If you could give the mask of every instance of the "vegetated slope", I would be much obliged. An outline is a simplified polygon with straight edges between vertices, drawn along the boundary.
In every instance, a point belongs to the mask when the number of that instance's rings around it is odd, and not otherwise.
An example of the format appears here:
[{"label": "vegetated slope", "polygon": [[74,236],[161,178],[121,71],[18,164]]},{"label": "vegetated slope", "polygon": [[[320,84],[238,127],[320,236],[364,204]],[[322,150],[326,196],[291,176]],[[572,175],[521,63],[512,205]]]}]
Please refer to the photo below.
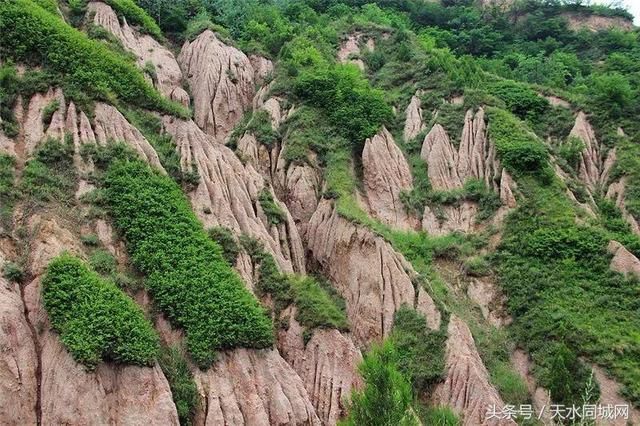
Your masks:
[{"label": "vegetated slope", "polygon": [[[154,373],[153,414],[128,403],[120,414],[111,409],[128,396],[124,385],[98,415],[104,422],[161,416],[185,423],[335,423],[342,418],[352,424],[486,424],[487,406],[530,403],[541,409],[540,391],[556,403],[638,401],[637,270],[639,248],[634,140],[638,137],[637,32],[592,25],[600,16],[621,23],[629,17],[621,10],[529,1],[510,9],[480,8],[470,2],[359,1],[305,2],[210,2],[108,1],[98,9],[121,22],[105,24],[85,14],[84,2],[55,3],[20,0],[0,4],[0,59],[18,61],[1,68],[0,188],[2,243],[5,276],[19,285],[5,297],[27,332],[11,349],[33,348],[25,367],[30,388],[19,416],[63,423],[67,417],[52,389],[76,368],[72,361],[51,375],[52,348],[60,348],[57,336],[35,314],[42,266],[63,248],[84,255],[102,279],[76,265],[95,284],[111,278],[148,309],[146,289],[163,315],[153,319],[163,344],[159,367],[137,369],[144,377]],[[188,40],[178,58],[198,110],[194,123],[183,109],[157,93],[134,65],[132,45],[114,40],[126,21],[134,38],[145,32],[176,46]],[[623,387],[599,391],[590,370],[593,363],[603,366]],[[515,348],[528,352],[532,376],[520,377],[509,362]],[[49,251],[41,236],[30,252],[40,222],[64,239]],[[112,219],[144,281],[125,271],[125,250],[108,226]],[[105,336],[108,341],[120,332],[107,327],[69,347],[71,354]],[[101,358],[145,364],[155,357],[113,357],[108,349],[90,357],[92,366]],[[119,303],[114,318],[132,316],[132,302],[112,287]],[[99,362],[95,373],[76,374],[81,381],[121,369]],[[155,170],[110,139],[122,139],[154,164]],[[51,225],[64,219],[79,226],[83,248],[64,226]],[[53,326],[66,335],[54,309],[49,309]],[[123,367],[122,383],[132,384],[131,367]],[[169,94],[181,84],[174,77],[161,93]],[[105,116],[118,121],[107,138]],[[154,68],[137,61],[154,84]],[[101,41],[91,40],[65,23],[69,22]],[[607,249],[622,245],[613,261]],[[161,55],[179,69],[169,50]],[[145,328],[138,311],[134,329]],[[72,326],[71,335],[79,336],[85,328]],[[569,31],[583,21],[587,31]],[[155,118],[140,107],[167,115]],[[97,407],[77,407],[81,415]],[[214,229],[207,233],[196,217]],[[166,404],[169,387],[175,404]],[[188,351],[181,349],[183,331]]]},{"label": "vegetated slope", "polygon": [[148,276],[147,283],[152,295],[169,320],[185,329],[188,349],[194,360],[202,367],[208,367],[215,358],[214,350],[232,348],[238,346],[264,348],[273,343],[272,325],[262,308],[245,288],[239,277],[224,260],[218,246],[207,235],[193,214],[187,201],[177,185],[170,178],[162,176],[139,161],[112,165],[105,178],[107,197],[116,225],[122,232],[135,265]]},{"label": "vegetated slope", "polygon": [[114,100],[118,99],[150,109],[155,109],[172,114],[187,115],[186,111],[179,106],[161,97],[144,79],[141,73],[124,59],[97,42],[88,39],[85,35],[66,24],[61,17],[47,11],[30,0],[4,1],[0,8],[0,28],[2,32],[2,53],[4,57],[35,65],[43,65],[61,76],[71,95],[81,96],[85,93],[92,97]]},{"label": "vegetated slope", "polygon": [[102,281],[97,274],[91,271],[78,259],[68,255],[64,255],[50,262],[42,284],[44,304],[49,314],[53,326],[60,334],[62,340],[77,361],[93,369],[103,359],[138,365],[150,365],[158,355],[158,339],[150,323],[145,320],[142,312],[134,302],[123,294],[111,283]]}]

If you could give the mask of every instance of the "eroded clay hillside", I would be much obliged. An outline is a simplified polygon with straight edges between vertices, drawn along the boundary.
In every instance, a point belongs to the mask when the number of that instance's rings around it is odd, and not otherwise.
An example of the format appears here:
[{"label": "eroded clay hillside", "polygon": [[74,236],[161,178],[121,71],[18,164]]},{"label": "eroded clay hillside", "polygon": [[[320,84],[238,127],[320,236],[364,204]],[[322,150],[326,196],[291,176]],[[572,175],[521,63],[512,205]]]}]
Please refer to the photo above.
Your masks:
[{"label": "eroded clay hillside", "polygon": [[[612,70],[586,75],[587,59],[562,57],[564,82],[524,80],[525,59],[455,49],[476,44],[451,39],[456,13],[477,19],[497,34],[507,34],[490,10],[512,19],[514,37],[550,15],[582,42],[605,39],[591,55],[620,51],[613,61],[618,76],[632,75],[637,33],[625,18],[600,16],[598,10],[544,6],[512,11],[509,5],[374,4],[299,2],[235,5],[228,2],[78,1],[11,0],[0,3],[0,373],[0,423],[11,425],[332,425],[431,424],[458,425],[555,424],[549,405],[609,404],[628,407],[627,419],[597,420],[603,424],[640,423],[639,307],[640,241],[635,105],[628,94],[616,93],[620,85],[636,91],[633,79],[610,81]],[[506,406],[532,406],[539,423],[495,414]],[[604,96],[590,98],[587,79],[591,77]],[[598,19],[626,24],[593,27]],[[424,22],[439,12],[444,22]]]}]

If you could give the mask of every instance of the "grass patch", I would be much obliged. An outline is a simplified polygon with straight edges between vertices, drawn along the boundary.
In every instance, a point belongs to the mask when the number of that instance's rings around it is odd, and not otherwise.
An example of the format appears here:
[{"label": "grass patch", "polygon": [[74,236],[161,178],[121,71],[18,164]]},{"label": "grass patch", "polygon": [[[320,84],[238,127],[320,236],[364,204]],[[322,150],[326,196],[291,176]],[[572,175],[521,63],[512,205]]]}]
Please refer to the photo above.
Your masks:
[{"label": "grass patch", "polygon": [[2,275],[7,281],[17,283],[21,283],[25,277],[25,273],[23,268],[19,265],[15,263],[11,262],[5,262],[2,267]]},{"label": "grass patch", "polygon": [[338,296],[327,291],[314,277],[292,277],[290,280],[294,296],[293,300],[297,310],[296,320],[302,325],[308,329],[321,328],[333,328],[344,331],[348,330],[349,328],[344,308],[341,304]]},{"label": "grass patch", "polygon": [[259,295],[270,295],[273,300],[277,318],[283,309],[294,303],[297,310],[296,319],[306,329],[308,336],[314,328],[334,328],[344,331],[348,330],[348,323],[346,315],[344,302],[335,291],[327,284],[323,284],[321,280],[310,276],[304,277],[282,274],[279,270],[272,255],[265,250],[261,242],[244,234],[240,239],[243,248],[254,261],[259,264],[259,277],[256,287]]},{"label": "grass patch", "polygon": [[8,232],[11,227],[13,207],[19,196],[15,181],[15,167],[16,161],[14,157],[6,154],[0,153],[0,233]]},{"label": "grass patch", "polygon": [[95,249],[89,258],[89,263],[93,269],[101,275],[106,276],[110,276],[116,273],[117,269],[117,262],[115,258],[111,253],[106,250],[102,249]]}]

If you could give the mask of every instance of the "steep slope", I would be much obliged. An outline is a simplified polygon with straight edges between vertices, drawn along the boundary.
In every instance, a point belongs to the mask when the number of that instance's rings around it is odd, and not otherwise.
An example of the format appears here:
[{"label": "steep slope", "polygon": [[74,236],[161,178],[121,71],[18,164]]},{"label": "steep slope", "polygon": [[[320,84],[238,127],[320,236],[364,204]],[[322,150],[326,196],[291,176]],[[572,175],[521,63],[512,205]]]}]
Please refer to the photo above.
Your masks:
[{"label": "steep slope", "polygon": [[[487,187],[497,192],[503,205],[502,211],[515,207],[516,201],[514,195],[515,183],[507,171],[502,167],[496,157],[495,146],[487,137],[484,109],[480,108],[475,114],[470,109],[466,112],[461,142],[456,150],[445,130],[440,124],[435,124],[426,136],[422,145],[421,158],[425,161],[431,186],[436,191],[446,191],[461,190],[467,181],[473,179],[484,182]],[[465,199],[458,205],[445,205],[440,213],[426,205],[421,225],[425,231],[431,234],[441,235],[448,232],[456,231],[469,232],[476,229],[476,218],[479,208],[477,203]],[[504,213],[496,215],[501,217]]]},{"label": "steep slope", "polygon": [[240,120],[245,112],[250,108],[255,92],[256,82],[265,78],[272,66],[260,62],[260,66],[256,69],[249,58],[240,50],[222,43],[213,32],[206,30],[192,42],[185,42],[178,57],[178,61],[192,89],[194,105],[194,120],[204,132],[214,137],[217,142],[223,142],[233,128]]}]

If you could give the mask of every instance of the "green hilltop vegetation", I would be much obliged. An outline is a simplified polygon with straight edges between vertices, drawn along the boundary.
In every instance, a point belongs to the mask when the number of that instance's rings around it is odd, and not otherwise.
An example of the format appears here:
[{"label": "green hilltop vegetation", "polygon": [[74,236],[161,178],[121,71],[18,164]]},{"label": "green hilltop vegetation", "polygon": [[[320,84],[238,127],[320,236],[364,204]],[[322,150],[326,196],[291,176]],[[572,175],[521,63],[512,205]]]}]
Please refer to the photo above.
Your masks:
[{"label": "green hilltop vegetation", "polygon": [[[408,306],[397,312],[390,337],[367,351],[360,369],[366,386],[353,394],[346,424],[461,424],[450,410],[425,405],[435,385],[444,378],[446,330],[451,313],[467,321],[492,380],[506,404],[530,403],[527,386],[509,365],[509,354],[516,346],[527,350],[534,363],[533,373],[555,403],[571,405],[597,401],[598,390],[591,389],[591,364],[601,366],[622,385],[623,396],[640,407],[640,280],[610,271],[607,244],[614,239],[640,257],[640,241],[606,194],[608,184],[625,176],[627,188],[624,198],[628,213],[640,221],[640,31],[613,26],[594,31],[570,29],[567,16],[597,16],[628,24],[633,17],[623,9],[585,4],[578,0],[520,0],[510,8],[480,7],[475,0],[413,1],[407,0],[107,0],[121,18],[175,49],[207,28],[244,51],[270,57],[276,65],[270,91],[297,108],[276,132],[264,112],[249,113],[231,135],[230,147],[248,130],[267,148],[283,142],[286,162],[302,164],[315,152],[325,183],[323,197],[334,200],[339,215],[373,231],[405,256],[419,274],[413,285],[430,293],[444,316],[440,330],[428,330],[425,319]],[[246,236],[236,239],[227,228],[203,229],[183,192],[198,182],[196,173],[183,173],[171,141],[161,133],[154,112],[188,118],[190,112],[160,96],[126,53],[86,36],[82,21],[87,6],[84,0],[0,0],[0,124],[6,136],[18,135],[12,108],[16,100],[57,85],[82,106],[97,100],[117,104],[157,148],[170,176],[160,175],[123,148],[86,148],[96,165],[97,198],[125,240],[132,261],[158,307],[174,325],[186,331],[186,354],[202,369],[214,363],[216,351],[238,347],[267,348],[274,344],[274,325],[267,311],[243,285],[232,265],[242,250],[256,258],[261,273],[255,294],[272,298],[276,315],[293,303],[308,339],[315,328],[349,329],[343,302],[321,278],[282,275],[262,245]],[[403,141],[404,110],[415,93],[419,93],[427,127],[442,124],[455,145],[459,142],[466,110],[485,109],[489,135],[500,161],[518,184],[518,205],[507,217],[501,229],[436,237],[420,232],[398,232],[372,218],[360,206],[355,195],[361,183],[361,154],[365,141],[385,126],[394,136],[412,168],[415,189],[402,195],[407,212],[420,215],[427,204],[436,210],[468,199],[480,203],[482,220],[490,219],[500,206],[499,196],[482,181],[468,181],[460,191],[434,191],[419,153],[425,134]],[[91,368],[104,359],[146,365],[158,357],[179,403],[180,419],[187,424],[197,404],[196,392],[181,348],[159,348],[154,331],[131,301],[106,277],[115,274],[113,262],[96,250],[90,260],[95,271],[67,254],[52,262],[43,285],[48,314],[71,354]],[[0,225],[20,198],[42,203],[72,204],[75,185],[70,141],[49,140],[41,146],[24,167],[21,185],[14,185],[14,158],[0,155]],[[492,275],[505,296],[513,323],[500,331],[487,324],[470,304],[458,298],[437,270],[444,261],[460,265],[468,275]],[[588,194],[577,173],[583,143],[569,136],[577,111],[585,111],[605,152],[615,148],[618,156],[607,183]],[[375,50],[364,49],[353,58],[364,62],[364,70],[335,60],[339,44],[353,32],[375,40]],[[259,202],[272,226],[282,224],[287,218],[268,188],[259,195]],[[566,196],[569,189],[582,203],[593,196],[595,214],[591,217]],[[70,316],[71,297],[87,298],[86,308]],[[549,95],[566,100],[568,107],[550,104]],[[489,239],[501,231],[499,247],[491,249]],[[556,165],[569,176],[565,184],[554,173]],[[33,68],[19,75],[15,63]],[[103,325],[106,314],[118,320]],[[132,332],[137,339],[121,339]]]}]

